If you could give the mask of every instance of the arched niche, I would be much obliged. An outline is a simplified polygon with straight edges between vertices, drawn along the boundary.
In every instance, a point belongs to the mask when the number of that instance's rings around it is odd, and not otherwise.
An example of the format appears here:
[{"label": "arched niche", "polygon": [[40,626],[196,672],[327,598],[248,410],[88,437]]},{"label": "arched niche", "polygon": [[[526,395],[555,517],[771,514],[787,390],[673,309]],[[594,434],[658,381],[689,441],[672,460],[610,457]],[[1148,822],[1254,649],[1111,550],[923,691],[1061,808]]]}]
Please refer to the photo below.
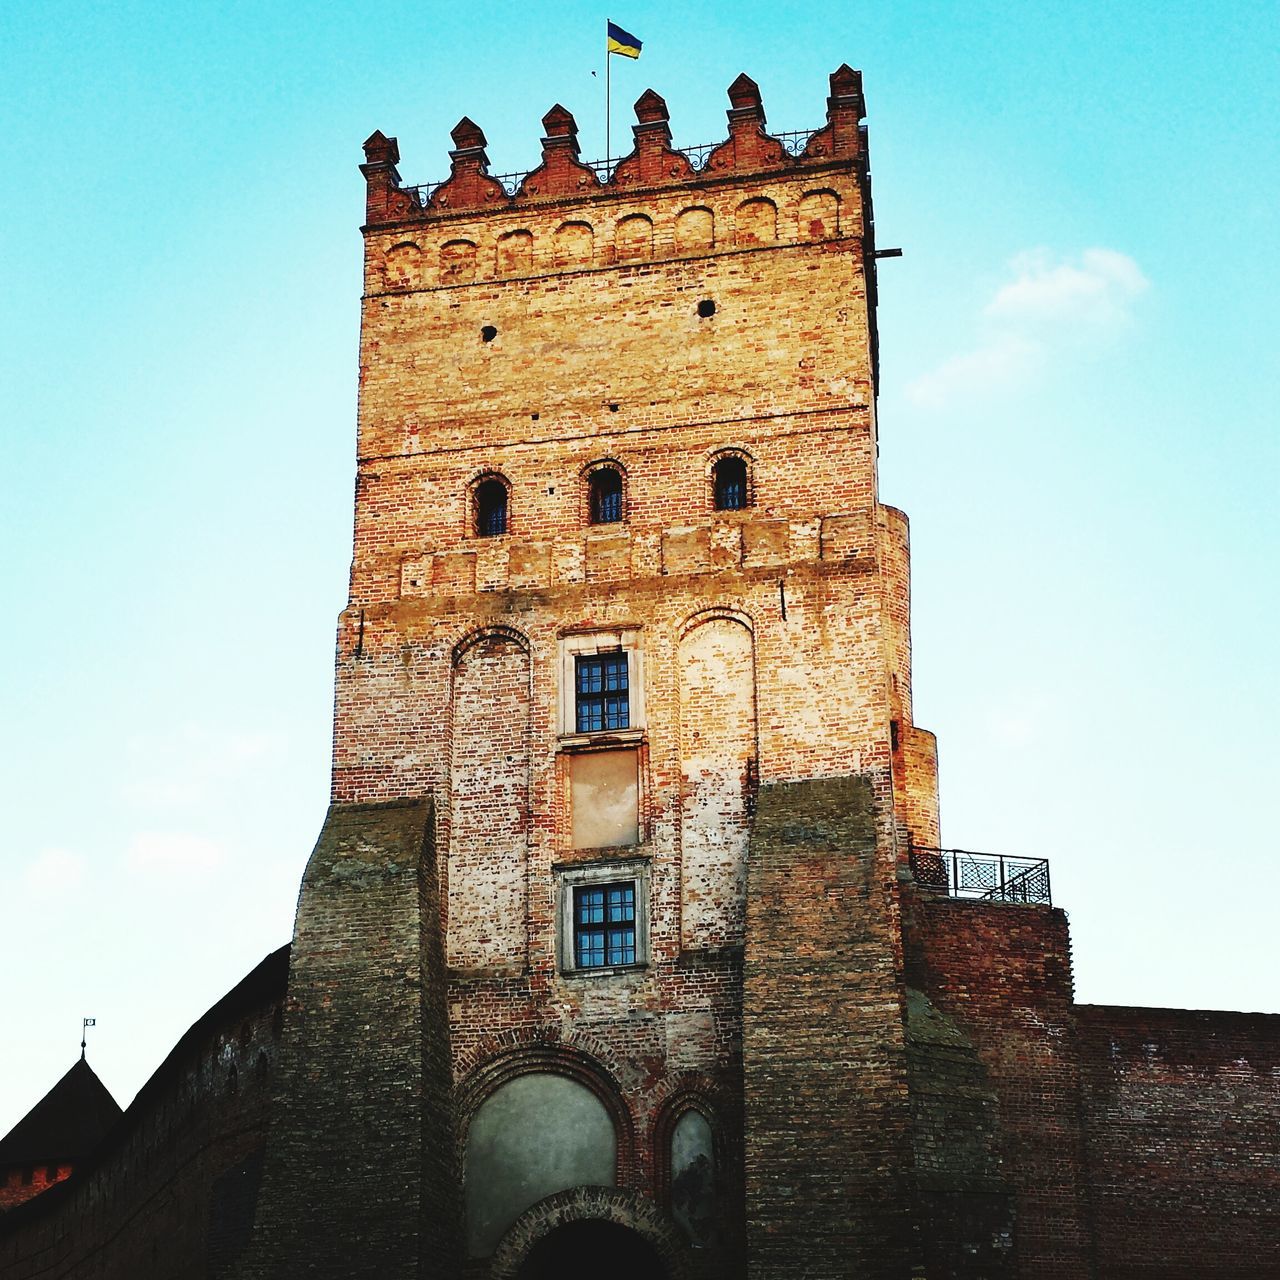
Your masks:
[{"label": "arched niche", "polygon": [[565,267],[569,266],[590,265],[594,257],[594,231],[590,224],[583,221],[571,221],[563,224],[556,230],[554,242],[554,257],[557,266]]},{"label": "arched niche", "polygon": [[839,236],[839,198],[834,191],[822,190],[809,193],[802,197],[798,209],[798,229],[801,239],[824,239]]},{"label": "arched niche", "polygon": [[700,1110],[690,1107],[681,1113],[671,1128],[669,1158],[670,1180],[669,1194],[672,1215],[694,1245],[704,1246],[714,1243],[718,1218],[716,1198],[717,1173],[713,1134],[710,1123]]},{"label": "arched niche", "polygon": [[711,209],[704,207],[691,207],[681,211],[675,220],[674,233],[675,250],[680,253],[692,253],[714,248],[715,239],[714,216]]},{"label": "arched niche", "polygon": [[533,236],[529,231],[521,229],[512,231],[500,237],[497,243],[497,273],[504,276],[526,274],[531,270],[533,255]]},{"label": "arched niche", "polygon": [[384,259],[383,276],[385,287],[392,289],[411,287],[420,283],[422,275],[422,251],[419,245],[411,241],[404,241],[391,246],[387,251]]},{"label": "arched niche", "polygon": [[734,231],[735,244],[741,246],[770,243],[777,239],[777,207],[771,200],[764,198],[752,198],[742,202],[735,212]]},{"label": "arched niche", "polygon": [[650,218],[642,214],[635,214],[623,218],[618,222],[615,232],[615,247],[616,255],[619,260],[647,259],[653,256],[653,224]]},{"label": "arched niche", "polygon": [[616,1185],[617,1135],[612,1118],[600,1098],[583,1083],[560,1074],[532,1071],[504,1082],[479,1105],[468,1126],[464,1155],[464,1192],[469,1256],[489,1257],[511,1224],[530,1207],[549,1196],[576,1187],[603,1187]]},{"label": "arched niche", "polygon": [[695,621],[682,635],[678,647],[681,789],[681,922],[683,946],[692,950],[741,942],[744,921],[746,862],[757,765],[756,703],[753,635],[740,617],[714,614]]},{"label": "arched niche", "polygon": [[474,242],[464,239],[454,239],[443,244],[440,251],[441,277],[443,283],[466,283],[475,279],[476,269],[477,247]]},{"label": "arched niche", "polygon": [[467,968],[512,967],[524,963],[527,933],[527,859],[530,819],[528,783],[531,698],[530,656],[522,637],[506,629],[478,632],[457,648],[451,688],[448,860],[447,865],[447,962]]}]

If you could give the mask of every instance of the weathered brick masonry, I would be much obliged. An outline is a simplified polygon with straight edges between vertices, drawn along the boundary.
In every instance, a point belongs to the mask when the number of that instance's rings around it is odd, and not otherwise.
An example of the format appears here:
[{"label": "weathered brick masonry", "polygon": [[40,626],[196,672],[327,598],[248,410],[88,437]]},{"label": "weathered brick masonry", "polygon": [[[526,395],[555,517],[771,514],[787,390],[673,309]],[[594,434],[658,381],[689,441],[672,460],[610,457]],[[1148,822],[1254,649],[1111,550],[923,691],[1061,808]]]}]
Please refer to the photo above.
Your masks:
[{"label": "weathered brick masonry", "polygon": [[429,1277],[501,1280],[576,1273],[763,1280],[848,1277],[1242,1277],[1275,1274],[1280,1019],[1075,1006],[1066,915],[1044,904],[959,900],[913,882],[914,854],[940,846],[936,741],[913,721],[908,520],[877,495],[875,248],[860,75],[843,66],[831,76],[826,123],[790,150],[768,133],[758,87],[744,75],[730,87],[729,136],[699,168],[672,144],[665,102],[650,90],[636,103],[635,149],[609,172],[579,161],[574,118],[559,105],[544,116],[543,162],[510,192],[489,175],[483,132],[465,117],[453,132],[452,174],[436,187],[404,188],[395,138],[368,138],[355,530],[349,601],[338,623],[332,805],[303,881],[283,1009],[283,956],[199,1024],[96,1160],[0,1222],[0,1261],[12,1277]]}]

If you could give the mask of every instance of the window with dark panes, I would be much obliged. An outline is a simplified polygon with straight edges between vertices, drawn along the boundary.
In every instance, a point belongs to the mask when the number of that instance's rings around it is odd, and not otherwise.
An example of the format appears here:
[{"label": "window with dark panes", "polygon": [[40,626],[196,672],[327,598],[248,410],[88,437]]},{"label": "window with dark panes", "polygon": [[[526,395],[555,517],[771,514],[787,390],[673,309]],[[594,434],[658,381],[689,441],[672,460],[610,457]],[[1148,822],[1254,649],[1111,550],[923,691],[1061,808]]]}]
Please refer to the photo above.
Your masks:
[{"label": "window with dark panes", "polygon": [[576,689],[576,731],[580,733],[627,729],[630,725],[628,662],[625,651],[591,655],[577,655],[575,663]]},{"label": "window with dark panes", "polygon": [[623,517],[623,486],[621,473],[616,468],[605,466],[592,473],[589,482],[590,523],[597,524],[620,522]]},{"label": "window with dark panes", "polygon": [[716,510],[738,510],[746,508],[748,504],[748,481],[747,464],[743,459],[735,456],[727,456],[717,461],[714,467],[714,502]]},{"label": "window with dark panes", "polygon": [[507,533],[508,495],[506,486],[499,479],[490,479],[480,483],[475,492],[475,517],[476,533],[481,536],[497,536]]},{"label": "window with dark panes", "polygon": [[635,964],[637,957],[636,932],[636,889],[634,880],[616,883],[578,886],[573,888],[574,966],[579,969],[599,968]]}]

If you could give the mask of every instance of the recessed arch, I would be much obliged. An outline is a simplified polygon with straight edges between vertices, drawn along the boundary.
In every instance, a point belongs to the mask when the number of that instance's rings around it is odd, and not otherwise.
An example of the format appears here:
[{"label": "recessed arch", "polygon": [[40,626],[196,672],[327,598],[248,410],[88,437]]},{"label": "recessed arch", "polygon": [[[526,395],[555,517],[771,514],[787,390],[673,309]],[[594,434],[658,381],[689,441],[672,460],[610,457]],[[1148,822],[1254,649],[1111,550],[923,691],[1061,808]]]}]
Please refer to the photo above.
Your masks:
[{"label": "recessed arch", "polygon": [[455,668],[470,650],[483,642],[496,639],[505,640],[518,646],[527,654],[531,654],[532,648],[529,638],[522,632],[513,627],[497,625],[490,625],[475,628],[467,632],[454,644],[451,655],[452,664]]},{"label": "recessed arch", "polygon": [[511,531],[511,483],[505,475],[497,471],[485,471],[474,478],[469,486],[467,505],[468,533],[478,537],[490,537],[506,535]]},{"label": "recessed arch", "polygon": [[772,200],[762,197],[755,197],[743,201],[736,209],[734,223],[734,243],[743,247],[774,242],[777,237],[777,207]]},{"label": "recessed arch", "polygon": [[629,518],[628,476],[625,466],[615,458],[604,458],[591,463],[582,469],[583,522],[590,525],[622,523]]},{"label": "recessed arch", "polygon": [[715,246],[715,219],[711,209],[704,206],[694,206],[682,210],[676,217],[674,227],[674,240],[675,248],[678,253],[688,253],[709,250]]},{"label": "recessed arch", "polygon": [[594,230],[591,224],[585,221],[574,220],[563,223],[557,230],[554,237],[554,259],[557,267],[590,266],[594,258]]},{"label": "recessed arch", "polygon": [[496,247],[496,261],[497,273],[502,276],[525,274],[532,270],[533,250],[533,234],[526,229],[516,229],[499,236]]},{"label": "recessed arch", "polygon": [[421,246],[413,241],[405,240],[392,245],[385,254],[383,266],[383,276],[384,286],[389,289],[409,288],[422,283],[423,257]]},{"label": "recessed arch", "polygon": [[798,231],[801,239],[824,239],[838,236],[840,231],[840,201],[837,193],[829,188],[807,193],[801,198],[798,208]]},{"label": "recessed arch", "polygon": [[467,283],[474,280],[476,273],[477,245],[469,239],[454,239],[444,243],[440,250],[440,270],[442,282],[447,284]]},{"label": "recessed arch", "polygon": [[708,460],[708,477],[711,508],[716,511],[732,511],[743,510],[755,505],[754,459],[747,450],[736,447],[725,447],[715,451]]},{"label": "recessed arch", "polygon": [[619,220],[615,229],[615,254],[619,261],[651,258],[653,253],[653,222],[646,214],[632,214]]},{"label": "recessed arch", "polygon": [[483,1099],[469,1120],[463,1153],[463,1178],[468,1254],[472,1257],[488,1257],[512,1223],[542,1198],[580,1186],[612,1186],[616,1183],[618,1138],[613,1117],[595,1092],[570,1075],[554,1071],[526,1071],[503,1082]]},{"label": "recessed arch", "polygon": [[678,1228],[667,1214],[649,1198],[632,1190],[606,1187],[578,1187],[549,1197],[535,1204],[514,1222],[497,1246],[490,1261],[488,1273],[490,1280],[519,1280],[521,1269],[533,1248],[553,1231],[572,1223],[589,1221],[611,1223],[638,1233],[656,1252],[666,1273],[666,1280],[691,1280],[696,1272]]}]

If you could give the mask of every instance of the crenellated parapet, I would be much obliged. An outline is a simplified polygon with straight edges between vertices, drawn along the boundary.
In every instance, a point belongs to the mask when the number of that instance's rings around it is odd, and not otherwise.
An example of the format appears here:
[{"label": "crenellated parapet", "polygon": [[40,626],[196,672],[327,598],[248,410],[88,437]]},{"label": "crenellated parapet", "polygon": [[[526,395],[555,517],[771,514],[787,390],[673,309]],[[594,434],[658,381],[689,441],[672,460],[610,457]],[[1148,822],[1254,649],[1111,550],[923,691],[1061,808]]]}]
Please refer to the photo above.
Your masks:
[{"label": "crenellated parapet", "polygon": [[575,117],[558,103],[543,117],[542,162],[530,173],[510,176],[507,184],[490,174],[484,132],[465,116],[452,132],[451,171],[445,182],[420,186],[402,187],[396,166],[399,156],[396,140],[376,131],[365,143],[366,163],[361,168],[367,183],[366,227],[372,229],[429,221],[463,213],[596,196],[760,174],[801,172],[866,157],[862,121],[865,114],[860,73],[844,65],[831,75],[826,125],[787,145],[781,137],[769,134],[759,86],[747,75],[741,73],[729,88],[728,138],[719,144],[685,150],[673,147],[667,103],[653,89],[647,89],[635,103],[634,147],[619,161],[588,163],[580,160]]}]

